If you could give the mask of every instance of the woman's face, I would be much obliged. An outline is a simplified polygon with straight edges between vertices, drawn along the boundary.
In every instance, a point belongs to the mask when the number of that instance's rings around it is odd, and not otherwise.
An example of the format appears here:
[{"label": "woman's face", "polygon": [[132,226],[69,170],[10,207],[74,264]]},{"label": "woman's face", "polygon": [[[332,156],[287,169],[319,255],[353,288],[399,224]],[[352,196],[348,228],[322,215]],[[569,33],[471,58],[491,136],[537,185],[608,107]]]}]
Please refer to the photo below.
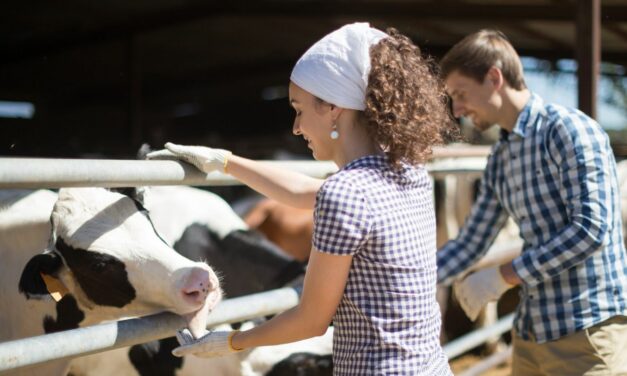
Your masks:
[{"label": "woman's face", "polygon": [[330,134],[332,127],[331,106],[316,99],[313,95],[291,82],[289,88],[289,97],[290,103],[296,112],[293,128],[294,135],[302,135],[307,142],[308,146],[312,151],[313,155],[316,160],[333,160],[332,140]]}]

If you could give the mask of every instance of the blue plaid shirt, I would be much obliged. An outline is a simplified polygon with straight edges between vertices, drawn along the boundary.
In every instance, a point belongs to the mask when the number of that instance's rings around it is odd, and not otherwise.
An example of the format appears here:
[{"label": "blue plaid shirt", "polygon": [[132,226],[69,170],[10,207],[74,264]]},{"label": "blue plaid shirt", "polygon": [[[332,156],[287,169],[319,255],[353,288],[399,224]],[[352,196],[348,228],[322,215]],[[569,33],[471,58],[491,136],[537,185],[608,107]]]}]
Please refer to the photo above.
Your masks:
[{"label": "blue plaid shirt", "polygon": [[451,376],[447,358],[440,345],[441,314],[436,298],[436,266],[435,219],[430,178],[425,168],[404,165],[398,170],[392,170],[385,156],[371,155],[354,160],[326,180],[318,192],[314,214],[314,228],[313,245],[318,251],[338,255],[353,255],[352,263],[344,293],[334,318],[334,332],[333,353],[334,375],[403,375]]},{"label": "blue plaid shirt", "polygon": [[514,324],[517,334],[524,339],[544,343],[584,329],[617,315],[627,315],[627,260],[623,238],[615,159],[606,134],[595,121],[579,111],[552,104],[545,105],[539,96],[532,94],[511,133],[502,132],[500,140],[494,145],[485,170],[477,200],[458,237],[448,242],[438,253],[438,281],[448,283],[484,255],[510,215],[518,225],[524,243],[522,254],[513,261],[513,267],[522,280],[521,299]]}]

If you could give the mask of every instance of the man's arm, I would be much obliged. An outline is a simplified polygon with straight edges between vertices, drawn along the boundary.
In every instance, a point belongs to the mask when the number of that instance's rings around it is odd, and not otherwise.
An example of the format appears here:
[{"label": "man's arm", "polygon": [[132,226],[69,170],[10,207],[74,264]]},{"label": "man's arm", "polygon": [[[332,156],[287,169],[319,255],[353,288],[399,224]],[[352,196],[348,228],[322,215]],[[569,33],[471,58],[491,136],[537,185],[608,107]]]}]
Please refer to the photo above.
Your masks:
[{"label": "man's arm", "polygon": [[492,186],[496,169],[496,160],[490,155],[481,183],[478,196],[464,225],[455,239],[449,241],[437,252],[438,278],[438,283],[449,284],[460,274],[477,262],[486,253],[506,221],[508,216],[496,196]]}]

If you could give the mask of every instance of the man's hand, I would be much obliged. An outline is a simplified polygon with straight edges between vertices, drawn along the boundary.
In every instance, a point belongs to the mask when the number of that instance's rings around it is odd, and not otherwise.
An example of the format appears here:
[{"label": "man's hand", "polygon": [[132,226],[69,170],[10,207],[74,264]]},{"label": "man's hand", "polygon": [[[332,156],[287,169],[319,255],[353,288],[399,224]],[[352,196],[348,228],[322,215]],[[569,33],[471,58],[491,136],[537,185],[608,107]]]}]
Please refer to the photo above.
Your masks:
[{"label": "man's hand", "polygon": [[181,346],[173,349],[172,354],[179,357],[191,354],[200,357],[215,357],[228,355],[242,350],[233,348],[231,343],[232,337],[239,331],[221,331],[209,332],[196,340],[187,328],[176,332],[176,338]]},{"label": "man's hand", "polygon": [[513,286],[505,281],[501,274],[498,266],[480,270],[470,274],[454,283],[453,288],[454,293],[467,316],[474,322],[481,310],[488,302],[498,300],[502,294]]},{"label": "man's hand", "polygon": [[182,160],[193,165],[205,173],[209,173],[215,171],[226,172],[226,166],[229,158],[232,153],[228,150],[218,149],[200,146],[186,146],[169,143],[165,143],[165,149],[149,153],[146,156],[147,159],[177,159]]}]

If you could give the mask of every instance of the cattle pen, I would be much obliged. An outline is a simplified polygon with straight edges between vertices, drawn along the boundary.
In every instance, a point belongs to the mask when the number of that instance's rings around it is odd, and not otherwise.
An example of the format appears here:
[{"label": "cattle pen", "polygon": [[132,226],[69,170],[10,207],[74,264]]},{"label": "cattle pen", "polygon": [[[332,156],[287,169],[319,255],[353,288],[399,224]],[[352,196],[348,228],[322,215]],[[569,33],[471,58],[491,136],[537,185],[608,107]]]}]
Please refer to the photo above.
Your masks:
[{"label": "cattle pen", "polygon": [[[237,181],[221,173],[205,174],[186,164],[176,161],[154,161],[19,158],[0,158],[0,189],[33,189],[71,187],[119,187],[161,185],[237,185]],[[170,336],[185,323],[180,317],[171,313],[162,313],[154,315],[102,324],[34,337],[20,339],[0,343],[0,372],[42,363],[55,359],[68,358],[110,350]],[[291,287],[225,300],[209,316],[208,326],[241,321],[277,313],[295,306],[298,302],[299,291]],[[468,148],[455,151],[450,149],[436,150],[436,158],[426,166],[434,180],[462,176],[480,177],[485,167],[487,148]],[[492,325],[472,332],[446,344],[443,348],[450,360],[489,340],[511,329],[513,318],[511,313]],[[326,177],[337,169],[331,162],[293,162],[263,161],[316,177]],[[508,358],[510,349],[506,349],[472,368],[477,370],[501,363]],[[474,374],[469,369],[466,374]]]}]

